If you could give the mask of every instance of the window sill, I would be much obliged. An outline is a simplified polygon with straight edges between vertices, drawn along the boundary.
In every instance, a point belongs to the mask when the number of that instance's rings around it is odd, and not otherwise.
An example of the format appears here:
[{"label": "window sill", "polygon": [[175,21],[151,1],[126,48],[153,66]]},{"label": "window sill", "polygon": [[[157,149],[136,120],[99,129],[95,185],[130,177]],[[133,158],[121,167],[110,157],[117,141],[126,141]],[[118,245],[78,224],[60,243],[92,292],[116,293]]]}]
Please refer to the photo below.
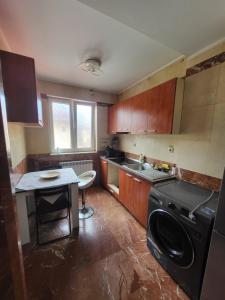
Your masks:
[{"label": "window sill", "polygon": [[54,156],[69,155],[84,154],[95,154],[98,152],[96,151],[87,151],[85,152],[68,152],[54,153],[50,153],[50,155]]}]

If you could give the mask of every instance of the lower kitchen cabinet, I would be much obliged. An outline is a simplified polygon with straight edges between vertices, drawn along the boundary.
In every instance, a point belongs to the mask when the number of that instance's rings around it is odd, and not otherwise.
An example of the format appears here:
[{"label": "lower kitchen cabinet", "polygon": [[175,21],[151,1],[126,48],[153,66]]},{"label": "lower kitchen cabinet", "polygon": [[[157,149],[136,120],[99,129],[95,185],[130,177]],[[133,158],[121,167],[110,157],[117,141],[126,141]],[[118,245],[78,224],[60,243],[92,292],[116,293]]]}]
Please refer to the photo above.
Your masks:
[{"label": "lower kitchen cabinet", "polygon": [[108,180],[108,162],[106,160],[102,159],[100,160],[101,172],[101,184],[106,188],[107,188]]},{"label": "lower kitchen cabinet", "polygon": [[119,200],[130,212],[131,208],[131,202],[129,199],[131,198],[132,192],[132,175],[124,171],[120,170],[119,175]]},{"label": "lower kitchen cabinet", "polygon": [[147,220],[148,200],[148,195],[151,188],[151,183],[147,182],[132,175],[122,170],[120,170],[119,179],[119,200],[132,214],[144,227],[147,227]]}]

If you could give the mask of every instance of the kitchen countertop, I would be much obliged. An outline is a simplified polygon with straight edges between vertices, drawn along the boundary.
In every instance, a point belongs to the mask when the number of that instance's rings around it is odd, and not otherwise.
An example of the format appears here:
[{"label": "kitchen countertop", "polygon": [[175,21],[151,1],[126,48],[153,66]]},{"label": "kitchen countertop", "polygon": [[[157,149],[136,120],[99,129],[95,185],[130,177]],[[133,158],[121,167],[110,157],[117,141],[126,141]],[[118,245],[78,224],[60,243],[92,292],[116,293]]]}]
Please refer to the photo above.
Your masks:
[{"label": "kitchen countertop", "polygon": [[[152,183],[156,183],[170,179],[177,177],[173,175],[169,175],[169,174],[162,171],[155,170],[151,168],[149,169],[138,171],[140,170],[134,170],[122,164],[120,164],[111,160],[109,159],[111,158],[106,158],[105,156],[101,156],[100,158],[107,161],[109,163],[127,172],[137,176]],[[137,162],[138,164],[138,161]]]}]

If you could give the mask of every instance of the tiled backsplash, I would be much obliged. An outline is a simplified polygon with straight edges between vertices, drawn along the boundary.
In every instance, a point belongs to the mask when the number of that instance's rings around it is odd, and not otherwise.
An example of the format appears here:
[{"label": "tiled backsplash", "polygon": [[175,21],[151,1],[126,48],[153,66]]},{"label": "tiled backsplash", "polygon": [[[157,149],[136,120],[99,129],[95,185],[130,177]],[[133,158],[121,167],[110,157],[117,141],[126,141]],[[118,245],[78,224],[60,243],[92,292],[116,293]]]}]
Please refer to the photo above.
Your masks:
[{"label": "tiled backsplash", "polygon": [[[196,172],[180,168],[178,174],[178,178],[185,181],[189,182],[193,184],[196,184],[205,188],[207,188],[211,190],[218,191],[220,190],[221,183],[221,179],[206,175]],[[153,158],[146,157],[146,161],[149,163],[157,164],[166,163],[171,166],[173,165],[172,163],[155,159]],[[126,156],[130,158],[137,159],[139,158],[139,156],[135,154],[131,153],[126,153]]]}]

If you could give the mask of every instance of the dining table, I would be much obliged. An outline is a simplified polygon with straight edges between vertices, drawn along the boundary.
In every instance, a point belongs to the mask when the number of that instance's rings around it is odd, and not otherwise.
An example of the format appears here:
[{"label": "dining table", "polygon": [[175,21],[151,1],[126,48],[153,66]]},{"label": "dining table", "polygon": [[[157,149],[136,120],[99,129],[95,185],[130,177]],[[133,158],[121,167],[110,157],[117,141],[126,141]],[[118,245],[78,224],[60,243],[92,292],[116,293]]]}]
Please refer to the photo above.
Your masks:
[{"label": "dining table", "polygon": [[[28,214],[28,201],[34,201],[35,190],[52,188],[65,185],[68,185],[70,191],[71,213],[71,228],[75,229],[79,227],[79,220],[78,187],[79,179],[75,172],[74,172],[73,168],[62,168],[62,169],[38,171],[26,173],[22,176],[16,186],[16,204],[21,242],[22,245],[26,244],[30,242],[30,232]],[[55,177],[50,175],[55,173],[53,172],[57,172]]]}]

